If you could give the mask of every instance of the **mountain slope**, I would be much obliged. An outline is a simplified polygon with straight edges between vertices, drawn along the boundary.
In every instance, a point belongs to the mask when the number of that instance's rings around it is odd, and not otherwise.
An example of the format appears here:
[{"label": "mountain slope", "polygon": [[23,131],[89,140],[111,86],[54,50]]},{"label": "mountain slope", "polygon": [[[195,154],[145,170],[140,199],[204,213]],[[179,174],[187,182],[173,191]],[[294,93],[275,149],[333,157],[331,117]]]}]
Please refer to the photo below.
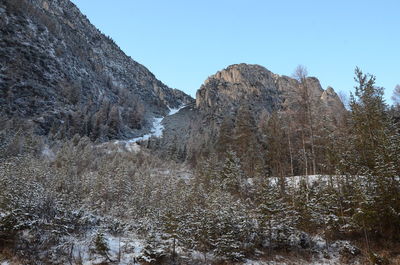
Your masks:
[{"label": "mountain slope", "polygon": [[182,92],[168,87],[160,81],[147,69],[124,54],[114,42],[96,29],[74,4],[67,0],[1,0],[0,5],[0,84],[1,88],[0,103],[0,113],[9,120],[19,119],[24,123],[31,123],[39,134],[50,134],[57,138],[70,137],[76,133],[89,136],[93,139],[125,138],[140,135],[150,129],[152,117],[164,115],[168,112],[168,107],[177,107],[192,100],[189,96]]}]

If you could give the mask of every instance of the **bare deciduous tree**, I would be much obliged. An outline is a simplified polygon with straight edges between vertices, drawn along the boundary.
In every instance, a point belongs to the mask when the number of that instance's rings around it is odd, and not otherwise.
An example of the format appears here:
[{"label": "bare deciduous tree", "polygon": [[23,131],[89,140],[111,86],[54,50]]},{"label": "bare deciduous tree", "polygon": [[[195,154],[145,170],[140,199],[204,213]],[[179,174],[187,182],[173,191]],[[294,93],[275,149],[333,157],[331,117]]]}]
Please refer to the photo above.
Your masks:
[{"label": "bare deciduous tree", "polygon": [[397,85],[396,86],[393,92],[392,99],[395,105],[400,105],[400,86],[399,84]]},{"label": "bare deciduous tree", "polygon": [[313,174],[316,174],[316,167],[315,144],[314,134],[315,132],[314,128],[313,105],[313,100],[310,89],[307,79],[308,72],[305,66],[299,65],[295,70],[293,75],[295,79],[299,82],[299,95],[300,115],[303,116],[303,124],[303,128],[301,132],[302,138],[303,152],[305,163],[306,176],[308,173],[308,162],[306,146],[306,129],[308,129],[310,135],[309,139],[311,147],[311,156],[312,168]]}]

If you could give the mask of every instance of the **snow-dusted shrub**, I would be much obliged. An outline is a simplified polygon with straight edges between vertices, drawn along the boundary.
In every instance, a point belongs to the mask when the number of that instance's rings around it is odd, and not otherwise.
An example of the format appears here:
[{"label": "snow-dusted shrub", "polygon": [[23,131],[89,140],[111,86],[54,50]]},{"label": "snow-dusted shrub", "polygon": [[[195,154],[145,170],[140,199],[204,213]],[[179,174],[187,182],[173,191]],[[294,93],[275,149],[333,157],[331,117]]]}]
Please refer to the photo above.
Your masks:
[{"label": "snow-dusted shrub", "polygon": [[93,250],[95,253],[100,255],[108,259],[109,259],[109,247],[107,242],[102,232],[97,232],[93,239]]}]

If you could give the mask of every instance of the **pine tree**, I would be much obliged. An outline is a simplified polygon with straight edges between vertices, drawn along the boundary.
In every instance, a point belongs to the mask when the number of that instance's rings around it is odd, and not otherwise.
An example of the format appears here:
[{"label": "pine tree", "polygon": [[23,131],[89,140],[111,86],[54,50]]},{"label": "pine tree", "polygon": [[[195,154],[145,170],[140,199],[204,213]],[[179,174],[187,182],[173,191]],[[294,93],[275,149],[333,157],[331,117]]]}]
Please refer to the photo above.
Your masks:
[{"label": "pine tree", "polygon": [[186,222],[186,228],[182,236],[183,239],[190,248],[200,251],[204,256],[205,261],[207,264],[207,253],[212,250],[213,242],[213,233],[214,225],[212,216],[210,211],[204,207],[195,206],[193,210],[187,215]]},{"label": "pine tree", "polygon": [[264,245],[268,246],[270,251],[275,247],[284,247],[288,246],[288,237],[295,231],[298,224],[298,214],[294,208],[292,203],[286,197],[286,195],[282,194],[276,184],[271,181],[266,181],[263,186],[263,188],[259,198],[260,203],[257,210],[260,231],[264,240]]},{"label": "pine tree", "polygon": [[386,137],[385,130],[387,126],[387,116],[385,112],[386,106],[383,99],[383,88],[375,86],[375,76],[363,74],[359,68],[356,68],[355,73],[356,74],[355,81],[357,82],[357,86],[355,86],[355,95],[351,95],[351,99],[350,103],[352,123],[352,132],[355,137],[354,148],[357,150],[361,157],[360,165],[372,171],[375,165],[375,157],[376,151],[380,146],[384,145],[388,142]]},{"label": "pine tree", "polygon": [[226,156],[225,162],[218,176],[219,184],[222,190],[228,191],[232,193],[236,193],[241,191],[242,184],[245,178],[245,175],[241,167],[241,163],[235,152],[229,151]]},{"label": "pine tree", "polygon": [[244,243],[250,241],[246,237],[247,231],[244,218],[244,210],[238,202],[235,202],[232,195],[225,193],[214,193],[210,199],[210,207],[213,224],[211,238],[212,236],[213,253],[220,259],[226,261],[239,261],[243,259],[244,255]]},{"label": "pine tree", "polygon": [[163,220],[164,226],[163,224],[164,230],[164,231],[167,235],[168,239],[172,239],[171,250],[171,254],[172,260],[175,260],[176,256],[176,247],[178,238],[179,224],[179,219],[178,213],[173,213],[172,211],[168,211],[164,216]]},{"label": "pine tree", "polygon": [[367,241],[368,234],[372,231],[387,235],[398,230],[399,219],[397,213],[399,213],[398,202],[399,184],[398,177],[399,173],[398,138],[398,133],[389,119],[386,105],[383,99],[383,88],[375,87],[375,77],[372,75],[365,75],[357,67],[355,80],[359,83],[356,87],[355,96],[352,95],[350,104],[352,121],[351,126],[351,148],[356,151],[350,156],[354,173],[364,176],[362,180],[367,183],[360,197],[358,210],[354,215],[354,219],[363,230]]},{"label": "pine tree", "polygon": [[167,255],[167,251],[165,242],[164,242],[156,232],[150,232],[149,236],[147,237],[146,242],[141,254],[142,254],[139,260],[144,261],[150,264],[159,264],[159,262],[163,260]]},{"label": "pine tree", "polygon": [[108,244],[105,238],[103,233],[99,232],[98,232],[95,237],[94,240],[94,248],[95,252],[105,257],[109,260],[110,260],[109,255],[109,249]]}]

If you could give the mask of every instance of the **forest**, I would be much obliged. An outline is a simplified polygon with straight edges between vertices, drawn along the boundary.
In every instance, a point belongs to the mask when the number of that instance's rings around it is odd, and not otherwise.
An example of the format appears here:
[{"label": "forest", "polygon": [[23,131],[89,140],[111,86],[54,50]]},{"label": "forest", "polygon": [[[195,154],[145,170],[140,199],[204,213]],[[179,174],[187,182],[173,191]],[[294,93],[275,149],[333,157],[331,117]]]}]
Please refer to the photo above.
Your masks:
[{"label": "forest", "polygon": [[[400,264],[400,86],[395,89],[392,106],[386,105],[382,88],[375,85],[375,76],[363,73],[358,67],[355,72],[355,93],[350,95],[346,112],[340,118],[332,120],[319,116],[308,90],[305,69],[300,67],[296,72],[301,92],[293,99],[294,103],[264,117],[259,126],[254,126],[249,110],[243,109],[235,120],[235,134],[221,126],[217,142],[193,163],[179,162],[159,156],[141,146],[138,152],[120,152],[113,150],[112,145],[102,145],[84,136],[76,135],[69,139],[49,141],[47,137],[35,135],[28,126],[15,120],[1,119],[0,148],[0,260],[9,259],[18,264],[85,264],[90,260],[95,264],[187,264],[243,264],[251,260],[270,261],[283,256],[287,261],[278,264],[312,264],[312,260],[322,260],[329,264]],[[257,137],[256,130],[261,130],[263,137]],[[113,239],[120,239],[116,249]],[[305,263],[289,263],[294,260]]]}]

